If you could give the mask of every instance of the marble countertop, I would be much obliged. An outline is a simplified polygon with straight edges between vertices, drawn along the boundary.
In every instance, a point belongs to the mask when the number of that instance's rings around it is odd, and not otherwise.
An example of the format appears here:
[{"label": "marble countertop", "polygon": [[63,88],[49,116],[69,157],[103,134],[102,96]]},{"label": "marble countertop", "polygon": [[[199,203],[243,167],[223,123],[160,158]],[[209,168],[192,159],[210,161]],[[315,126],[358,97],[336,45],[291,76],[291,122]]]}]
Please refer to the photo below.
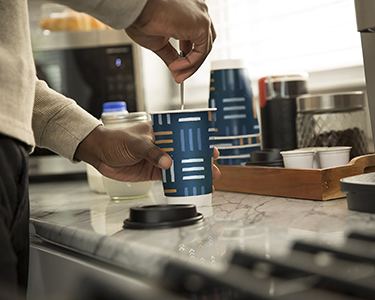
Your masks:
[{"label": "marble countertop", "polygon": [[35,236],[97,259],[143,275],[153,276],[159,273],[166,260],[173,259],[206,265],[215,268],[223,267],[234,248],[258,252],[268,256],[282,255],[288,251],[291,242],[296,239],[312,239],[334,244],[342,243],[345,232],[354,229],[375,229],[375,215],[347,211],[346,199],[342,199],[324,202],[251,195],[237,193],[219,192],[214,193],[212,206],[198,208],[205,216],[204,222],[196,225],[172,229],[150,230],[122,230],[123,220],[128,217],[130,207],[149,204],[165,203],[160,183],[155,183],[149,197],[135,200],[111,201],[107,195],[97,194],[90,191],[86,182],[75,182],[34,184],[30,186],[31,219],[32,229]]}]

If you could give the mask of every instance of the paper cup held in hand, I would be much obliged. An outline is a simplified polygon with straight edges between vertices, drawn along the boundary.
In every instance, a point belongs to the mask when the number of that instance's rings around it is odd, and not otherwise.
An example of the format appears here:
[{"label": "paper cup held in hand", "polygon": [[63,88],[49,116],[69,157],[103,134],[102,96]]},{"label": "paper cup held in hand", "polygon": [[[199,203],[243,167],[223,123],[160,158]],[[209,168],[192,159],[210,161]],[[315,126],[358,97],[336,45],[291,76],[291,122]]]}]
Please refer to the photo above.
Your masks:
[{"label": "paper cup held in hand", "polygon": [[162,177],[164,192],[171,202],[183,204],[188,199],[185,197],[196,197],[197,201],[211,199],[212,187],[212,156],[213,152],[209,138],[212,132],[212,116],[215,109],[198,109],[196,110],[180,110],[151,113],[153,121],[153,127],[155,139],[155,144],[172,157],[173,163],[170,169],[162,171]]}]

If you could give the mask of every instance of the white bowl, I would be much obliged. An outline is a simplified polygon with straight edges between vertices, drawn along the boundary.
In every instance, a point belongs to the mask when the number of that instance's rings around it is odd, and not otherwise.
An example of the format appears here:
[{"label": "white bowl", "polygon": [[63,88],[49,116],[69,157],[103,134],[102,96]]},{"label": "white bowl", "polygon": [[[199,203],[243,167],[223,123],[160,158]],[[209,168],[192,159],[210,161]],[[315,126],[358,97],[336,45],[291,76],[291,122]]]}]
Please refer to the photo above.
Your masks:
[{"label": "white bowl", "polygon": [[344,165],[348,164],[348,163],[350,159],[350,151],[352,147],[346,146],[342,146],[344,147],[331,147],[319,148],[318,150],[318,154],[321,168],[330,168]]},{"label": "white bowl", "polygon": [[314,158],[316,152],[313,150],[300,149],[302,150],[300,150],[282,151],[281,154],[283,157],[284,164],[285,168],[304,169],[311,169],[313,168],[313,164]]}]

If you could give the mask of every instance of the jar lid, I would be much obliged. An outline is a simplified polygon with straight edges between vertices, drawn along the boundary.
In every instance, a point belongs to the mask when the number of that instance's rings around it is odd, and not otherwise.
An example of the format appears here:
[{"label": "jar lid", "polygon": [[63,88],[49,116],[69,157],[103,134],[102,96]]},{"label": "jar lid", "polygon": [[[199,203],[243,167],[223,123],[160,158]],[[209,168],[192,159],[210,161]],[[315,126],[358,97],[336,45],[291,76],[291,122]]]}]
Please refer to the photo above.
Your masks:
[{"label": "jar lid", "polygon": [[268,100],[293,99],[299,96],[307,93],[307,81],[308,75],[300,73],[301,74],[292,74],[276,75],[263,77],[258,80],[259,92],[259,98],[261,107],[264,108]]},{"label": "jar lid", "polygon": [[309,76],[307,75],[309,74],[305,73],[301,72],[302,73],[286,74],[282,74],[267,76],[265,77],[267,83],[281,82],[300,81],[307,81]]},{"label": "jar lid", "polygon": [[102,114],[101,118],[104,124],[127,123],[131,123],[140,122],[151,121],[151,119],[150,115],[145,112],[132,112],[134,113],[120,114]]},{"label": "jar lid", "polygon": [[113,112],[120,112],[127,111],[127,105],[125,101],[111,101],[109,102],[105,102],[102,107],[104,113]]},{"label": "jar lid", "polygon": [[306,95],[301,96],[297,98],[297,111],[304,113],[308,112],[313,113],[336,112],[341,112],[348,111],[359,110],[364,108],[364,92],[360,91],[352,91],[354,92],[332,93],[328,94]]}]

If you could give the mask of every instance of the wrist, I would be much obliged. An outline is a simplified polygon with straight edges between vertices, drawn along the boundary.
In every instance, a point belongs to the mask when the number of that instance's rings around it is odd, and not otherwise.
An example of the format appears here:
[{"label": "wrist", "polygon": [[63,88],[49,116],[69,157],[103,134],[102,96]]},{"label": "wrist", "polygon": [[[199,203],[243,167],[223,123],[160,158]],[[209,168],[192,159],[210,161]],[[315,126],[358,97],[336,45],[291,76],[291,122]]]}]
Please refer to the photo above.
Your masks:
[{"label": "wrist", "polygon": [[[159,1],[153,0],[151,1],[147,1],[143,9],[139,15],[136,19],[131,26],[139,28],[141,28],[148,24],[152,20],[153,16],[153,13],[158,10]],[[160,6],[159,9],[160,11]]]},{"label": "wrist", "polygon": [[96,167],[98,166],[101,161],[101,144],[103,143],[103,139],[105,135],[105,129],[103,125],[99,125],[88,134],[81,142],[78,146],[74,155],[74,159],[83,161],[88,163]]}]

